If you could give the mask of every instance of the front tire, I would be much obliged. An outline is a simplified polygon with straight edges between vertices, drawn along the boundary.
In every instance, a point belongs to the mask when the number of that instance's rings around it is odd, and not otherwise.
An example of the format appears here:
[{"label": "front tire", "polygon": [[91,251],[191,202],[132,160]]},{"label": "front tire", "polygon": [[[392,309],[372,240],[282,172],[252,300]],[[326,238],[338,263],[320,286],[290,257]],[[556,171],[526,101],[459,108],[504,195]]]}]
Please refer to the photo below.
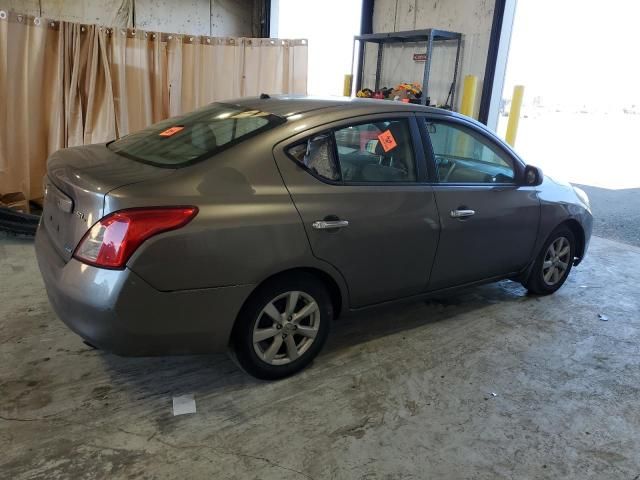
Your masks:
[{"label": "front tire", "polygon": [[289,276],[277,277],[258,289],[245,304],[237,319],[232,338],[232,346],[241,367],[250,374],[261,379],[271,380],[283,378],[298,372],[307,366],[320,351],[326,340],[333,315],[333,311],[331,299],[324,285],[311,274],[299,273]]},{"label": "front tire", "polygon": [[524,284],[530,293],[541,295],[546,295],[551,294],[558,290],[565,282],[571,270],[574,260],[576,244],[573,232],[566,225],[562,225],[555,229],[548,238],[536,259],[529,277]]}]

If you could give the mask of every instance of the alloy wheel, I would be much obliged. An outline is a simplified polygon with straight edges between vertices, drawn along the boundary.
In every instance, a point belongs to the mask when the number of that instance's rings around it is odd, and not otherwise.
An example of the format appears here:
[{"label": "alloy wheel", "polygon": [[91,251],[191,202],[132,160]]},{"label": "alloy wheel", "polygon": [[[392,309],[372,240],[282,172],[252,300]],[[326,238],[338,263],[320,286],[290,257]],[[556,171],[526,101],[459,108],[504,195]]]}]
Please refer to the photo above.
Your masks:
[{"label": "alloy wheel", "polygon": [[547,285],[552,286],[558,283],[563,277],[569,267],[571,251],[569,240],[566,237],[562,236],[557,238],[551,243],[546,251],[542,267],[543,280]]},{"label": "alloy wheel", "polygon": [[293,362],[305,354],[313,343],[318,333],[321,319],[318,304],[309,294],[299,291],[290,291],[279,295],[266,304],[260,313],[254,325],[252,338],[254,350],[260,359],[271,365],[283,365]]}]

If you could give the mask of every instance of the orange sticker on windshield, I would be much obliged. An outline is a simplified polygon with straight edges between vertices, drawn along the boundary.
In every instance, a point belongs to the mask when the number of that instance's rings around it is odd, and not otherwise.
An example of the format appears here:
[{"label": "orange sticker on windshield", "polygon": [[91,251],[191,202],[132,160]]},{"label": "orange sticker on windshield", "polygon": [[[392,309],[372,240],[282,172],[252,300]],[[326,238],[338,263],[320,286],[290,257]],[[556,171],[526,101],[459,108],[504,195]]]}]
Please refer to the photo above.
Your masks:
[{"label": "orange sticker on windshield", "polygon": [[164,137],[169,137],[179,132],[184,129],[184,126],[175,126],[167,129],[159,133],[159,136]]},{"label": "orange sticker on windshield", "polygon": [[386,130],[377,136],[377,137],[380,142],[385,153],[391,150],[396,147],[397,147],[397,143],[390,130]]}]

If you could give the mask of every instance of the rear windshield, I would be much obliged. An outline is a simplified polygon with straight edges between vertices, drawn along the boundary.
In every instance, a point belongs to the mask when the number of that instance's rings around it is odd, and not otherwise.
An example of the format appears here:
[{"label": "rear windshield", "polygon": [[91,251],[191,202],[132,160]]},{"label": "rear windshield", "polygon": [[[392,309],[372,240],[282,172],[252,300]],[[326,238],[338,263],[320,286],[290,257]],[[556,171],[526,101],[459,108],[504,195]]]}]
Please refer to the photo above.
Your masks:
[{"label": "rear windshield", "polygon": [[108,146],[112,151],[132,159],[162,167],[180,167],[199,161],[259,133],[285,122],[284,118],[260,111],[222,103],[214,103],[183,116],[174,117],[155,124],[145,129],[112,142]]}]

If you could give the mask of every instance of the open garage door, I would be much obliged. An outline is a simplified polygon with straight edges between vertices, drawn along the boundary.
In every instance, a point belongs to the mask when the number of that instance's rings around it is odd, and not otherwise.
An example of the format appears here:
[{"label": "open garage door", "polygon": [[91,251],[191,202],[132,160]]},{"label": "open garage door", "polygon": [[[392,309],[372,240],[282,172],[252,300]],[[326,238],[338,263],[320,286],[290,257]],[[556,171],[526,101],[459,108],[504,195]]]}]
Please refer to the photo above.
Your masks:
[{"label": "open garage door", "polygon": [[593,233],[640,246],[640,163],[637,151],[637,137],[640,127],[640,65],[623,46],[637,44],[636,24],[640,14],[640,4],[620,0],[614,0],[606,4],[576,0],[557,2],[550,0],[521,0],[517,3],[497,131],[504,139],[514,85],[525,85],[525,92],[515,147],[527,162],[541,167],[545,173],[567,180],[585,190],[591,199],[595,220]]}]

